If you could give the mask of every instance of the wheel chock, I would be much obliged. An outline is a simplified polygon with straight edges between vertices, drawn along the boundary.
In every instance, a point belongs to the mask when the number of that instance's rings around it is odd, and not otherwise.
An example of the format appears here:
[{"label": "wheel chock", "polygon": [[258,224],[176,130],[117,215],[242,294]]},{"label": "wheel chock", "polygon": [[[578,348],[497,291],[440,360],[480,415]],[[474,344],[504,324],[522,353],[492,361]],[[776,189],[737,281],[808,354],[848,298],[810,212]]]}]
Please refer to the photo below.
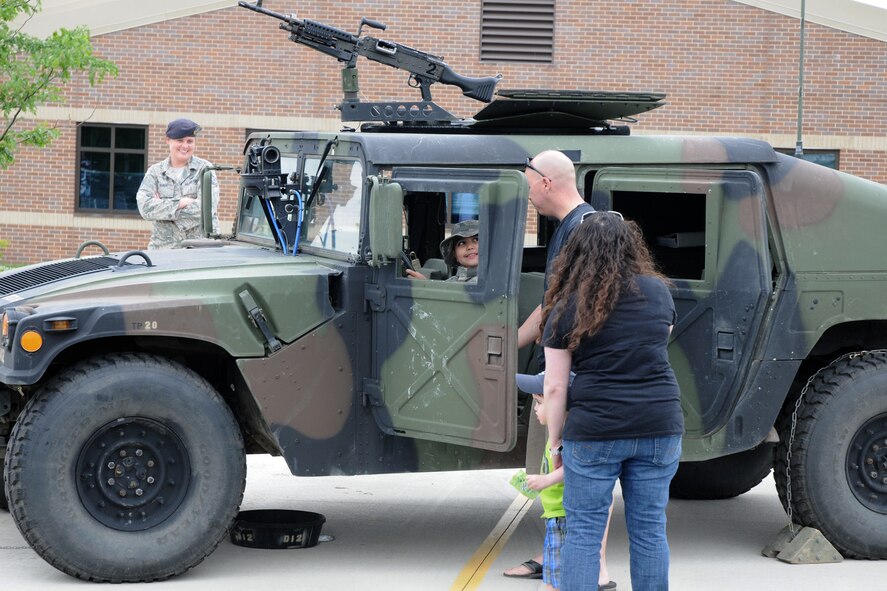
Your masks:
[{"label": "wheel chock", "polygon": [[841,562],[843,558],[830,542],[824,537],[820,531],[814,528],[794,525],[794,534],[792,534],[792,526],[787,526],[766,546],[762,550],[763,556],[774,557],[789,564],[817,564]]},{"label": "wheel chock", "polygon": [[[792,533],[792,528],[789,526],[785,526],[762,550],[762,555],[771,558],[776,558],[779,553],[787,546],[794,536]],[[794,528],[796,532],[800,530],[801,526],[795,525]]]}]

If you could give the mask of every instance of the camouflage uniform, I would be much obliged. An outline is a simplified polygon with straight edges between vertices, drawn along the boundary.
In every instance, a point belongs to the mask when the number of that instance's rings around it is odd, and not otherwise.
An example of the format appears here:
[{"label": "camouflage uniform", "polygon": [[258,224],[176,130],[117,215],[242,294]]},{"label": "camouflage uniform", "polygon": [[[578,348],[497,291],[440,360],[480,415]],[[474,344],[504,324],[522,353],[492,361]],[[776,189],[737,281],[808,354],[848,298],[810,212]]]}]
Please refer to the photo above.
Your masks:
[{"label": "camouflage uniform", "polygon": [[446,280],[448,282],[456,282],[477,283],[477,267],[473,268],[465,267],[460,265],[454,275]]},{"label": "camouflage uniform", "polygon": [[[444,260],[449,268],[456,266],[455,249],[455,245],[458,238],[465,238],[479,235],[479,221],[475,220],[468,220],[457,223],[453,228],[451,236],[447,238],[440,243],[440,249]],[[456,282],[477,283],[477,268],[470,268],[459,265],[454,276],[447,279],[448,282]]]},{"label": "camouflage uniform", "polygon": [[[192,155],[179,180],[170,173],[171,164],[169,158],[150,167],[141,183],[137,196],[138,208],[143,218],[153,222],[152,233],[148,249],[171,248],[179,246],[184,239],[202,238],[199,185],[200,171],[210,162]],[[214,171],[212,175],[213,233],[218,233],[219,223],[217,212],[219,199],[219,185]],[[177,209],[180,198],[194,197],[196,202],[182,209]]]}]

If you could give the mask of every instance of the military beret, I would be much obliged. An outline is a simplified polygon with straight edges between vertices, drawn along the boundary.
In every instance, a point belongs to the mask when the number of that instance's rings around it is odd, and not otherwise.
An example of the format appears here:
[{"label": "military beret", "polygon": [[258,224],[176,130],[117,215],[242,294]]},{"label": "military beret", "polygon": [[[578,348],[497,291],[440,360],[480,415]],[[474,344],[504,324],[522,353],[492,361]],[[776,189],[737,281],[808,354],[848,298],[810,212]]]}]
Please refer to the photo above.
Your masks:
[{"label": "military beret", "polygon": [[174,120],[169,123],[166,132],[166,136],[171,139],[180,139],[191,136],[195,136],[201,128],[198,124],[188,119],[180,118]]}]

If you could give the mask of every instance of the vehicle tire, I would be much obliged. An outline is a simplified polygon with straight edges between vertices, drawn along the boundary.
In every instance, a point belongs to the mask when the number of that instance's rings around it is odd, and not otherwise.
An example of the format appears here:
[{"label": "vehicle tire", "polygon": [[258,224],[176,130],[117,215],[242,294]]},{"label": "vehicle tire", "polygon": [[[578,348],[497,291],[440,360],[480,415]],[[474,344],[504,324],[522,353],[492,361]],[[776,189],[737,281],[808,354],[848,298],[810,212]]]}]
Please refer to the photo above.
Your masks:
[{"label": "vehicle tire", "polygon": [[5,488],[5,462],[2,460],[0,460],[0,510],[8,511],[8,503]]},{"label": "vehicle tire", "polygon": [[798,411],[793,439],[791,435],[791,417],[781,422],[780,443],[777,453],[775,476],[779,497],[788,513],[788,493],[791,493],[793,521],[800,525],[816,528],[847,558],[887,559],[887,352],[867,352],[838,360],[821,370],[808,384]]},{"label": "vehicle tire", "polygon": [[676,499],[699,500],[712,500],[732,498],[742,494],[757,486],[770,472],[773,466],[774,445],[765,443],[754,449],[701,462],[681,462],[677,472],[670,485],[670,497]]},{"label": "vehicle tire", "polygon": [[131,582],[163,580],[197,565],[218,546],[237,513],[243,494],[246,472],[244,447],[240,430],[225,402],[204,379],[185,367],[156,356],[133,353],[98,357],[69,368],[42,387],[24,408],[11,435],[6,461],[10,510],[18,528],[35,551],[56,568],[75,577],[102,582]]}]

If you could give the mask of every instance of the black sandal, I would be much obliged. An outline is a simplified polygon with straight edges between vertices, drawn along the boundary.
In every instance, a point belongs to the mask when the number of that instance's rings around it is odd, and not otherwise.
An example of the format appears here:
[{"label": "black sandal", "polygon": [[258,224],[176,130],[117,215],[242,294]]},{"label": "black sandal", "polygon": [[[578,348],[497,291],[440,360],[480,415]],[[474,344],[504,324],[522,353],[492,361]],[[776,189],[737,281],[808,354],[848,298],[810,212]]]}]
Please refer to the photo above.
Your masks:
[{"label": "black sandal", "polygon": [[525,566],[530,572],[526,574],[509,574],[503,573],[504,576],[514,578],[537,579],[541,579],[543,576],[543,568],[541,564],[532,559],[524,562],[519,566]]}]

